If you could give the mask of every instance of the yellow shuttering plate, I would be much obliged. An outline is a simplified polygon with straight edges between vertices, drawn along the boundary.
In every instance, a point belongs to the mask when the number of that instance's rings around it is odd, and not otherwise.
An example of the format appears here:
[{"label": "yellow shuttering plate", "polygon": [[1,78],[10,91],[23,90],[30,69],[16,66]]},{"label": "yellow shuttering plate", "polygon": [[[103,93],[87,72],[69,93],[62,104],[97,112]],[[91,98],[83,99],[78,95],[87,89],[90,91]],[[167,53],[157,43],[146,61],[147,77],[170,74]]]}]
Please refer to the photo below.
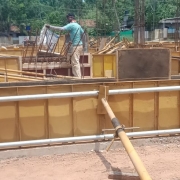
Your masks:
[{"label": "yellow shuttering plate", "polygon": [[19,118],[21,130],[21,140],[25,140],[42,139],[47,138],[46,133],[46,123],[45,110],[46,112],[45,105],[45,100],[34,100],[32,101],[27,101],[19,102]]},{"label": "yellow shuttering plate", "polygon": [[73,111],[74,129],[74,135],[77,136],[90,135],[99,134],[99,120],[96,110],[97,112],[97,98],[92,97],[85,98],[82,97],[78,98],[73,98]]},{"label": "yellow shuttering plate", "polygon": [[65,98],[61,99],[54,99],[48,100],[48,113],[49,131],[49,137],[52,138],[66,137],[70,137],[74,136],[73,131],[72,105],[72,99],[70,98],[63,99]]},{"label": "yellow shuttering plate", "polygon": [[2,50],[1,52],[0,50],[0,54],[8,55],[21,56],[22,56],[22,50]]},{"label": "yellow shuttering plate", "polygon": [[104,55],[104,77],[116,77],[116,56],[114,55]]},{"label": "yellow shuttering plate", "polygon": [[[179,92],[160,92],[159,95],[159,119],[158,128],[161,129],[169,129],[176,128],[180,127],[179,106]],[[170,86],[175,86],[179,85],[179,83],[175,84],[177,83],[171,84],[167,83],[163,83],[159,85],[162,86],[167,86],[172,85]]]},{"label": "yellow shuttering plate", "polygon": [[[54,138],[100,134],[102,130],[106,128],[108,129],[112,127],[109,117],[106,115],[97,115],[97,109],[98,97],[77,97],[75,98],[67,98],[43,100],[38,100],[14,102],[0,103],[0,142],[37,139]],[[108,101],[113,111],[121,123],[128,127],[137,126],[141,128],[133,131],[146,130],[180,128],[179,103],[180,99],[179,92],[173,91],[175,92],[146,93],[137,94],[111,95],[108,97]],[[0,96],[12,96],[16,95],[41,94],[52,93],[86,91],[99,90],[99,84],[75,84],[73,85],[60,85],[28,87],[8,88],[0,88]],[[180,82],[179,80],[171,80],[167,81],[152,81],[130,82],[103,83],[111,89],[119,89],[138,88],[164,86],[177,86]]]},{"label": "yellow shuttering plate", "polygon": [[93,62],[93,77],[103,77],[104,75],[104,60],[103,56],[99,55],[93,55],[92,64]]},{"label": "yellow shuttering plate", "polygon": [[[16,57],[17,56],[13,57],[10,57],[12,56],[7,57],[1,56],[0,59],[0,68],[5,68],[9,69],[18,70],[20,69],[20,60],[18,56]],[[3,71],[2,71],[0,72],[5,72]]]},{"label": "yellow shuttering plate", "polygon": [[10,58],[6,59],[6,68],[8,69],[19,70],[19,62],[20,64],[19,59],[18,57],[15,58]]},{"label": "yellow shuttering plate", "polygon": [[[43,139],[48,137],[47,134],[47,112],[46,101],[48,100],[34,100],[30,101],[23,101],[19,102],[19,119],[21,131],[21,140],[22,140]],[[21,87],[23,88],[18,88],[18,93],[19,95],[34,94],[42,94],[46,93],[46,88],[44,87],[27,87],[25,88]]]},{"label": "yellow shuttering plate", "polygon": [[[18,125],[18,120],[17,103],[15,102],[8,102],[6,103],[0,103],[0,142],[5,142],[18,141],[19,139],[19,135],[18,137],[19,132]],[[7,88],[6,90],[2,89],[0,89],[0,96],[9,96],[16,95],[16,88]]]},{"label": "yellow shuttering plate", "polygon": [[[136,127],[140,127],[140,129],[136,129],[135,131],[140,131],[153,130],[155,126],[155,116],[154,112],[155,108],[155,99],[154,101],[155,94],[153,93],[145,93],[139,94],[139,93],[133,95],[133,126]],[[155,85],[155,83],[151,83],[134,83],[134,88],[141,88],[154,87]]]},{"label": "yellow shuttering plate", "polygon": [[93,77],[116,77],[116,55],[114,54],[104,54],[100,55],[93,55],[92,64],[93,62]]},{"label": "yellow shuttering plate", "polygon": [[[48,114],[49,132],[49,138],[70,137],[69,136],[71,137],[74,136],[73,131],[73,119],[72,102],[72,98],[62,98],[60,99],[49,99],[48,102]],[[49,86],[47,89],[47,93],[54,93],[67,92],[71,91],[71,86],[65,85],[60,85],[58,86]]]},{"label": "yellow shuttering plate", "polygon": [[[130,97],[127,93],[127,95],[117,95],[109,96],[108,99],[109,104],[113,111],[116,117],[120,120],[121,124],[123,124],[127,127],[130,127],[130,116],[129,112],[130,108],[129,109],[130,103]],[[106,128],[109,129],[107,128],[112,128],[112,124],[107,114],[106,116]]]},{"label": "yellow shuttering plate", "polygon": [[172,59],[171,62],[171,75],[179,75],[179,60],[176,60]]}]

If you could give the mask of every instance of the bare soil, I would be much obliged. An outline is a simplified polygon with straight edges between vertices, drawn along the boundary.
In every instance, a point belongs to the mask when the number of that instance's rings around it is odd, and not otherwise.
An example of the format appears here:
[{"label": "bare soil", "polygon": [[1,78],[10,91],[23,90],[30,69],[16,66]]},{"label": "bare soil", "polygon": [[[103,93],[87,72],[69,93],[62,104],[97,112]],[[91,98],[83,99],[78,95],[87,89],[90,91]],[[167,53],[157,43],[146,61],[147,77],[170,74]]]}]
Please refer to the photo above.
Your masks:
[{"label": "bare soil", "polygon": [[[104,180],[108,179],[108,174],[110,170],[115,170],[119,169],[125,172],[135,172],[134,168],[126,152],[123,148],[119,148],[121,149],[112,150],[108,152],[105,151],[97,152],[92,151],[88,153],[69,154],[63,155],[57,155],[37,157],[2,160],[0,162],[0,179],[3,180],[79,180],[83,179],[88,180]],[[180,147],[179,143],[170,143],[168,144],[160,144],[156,145],[148,146],[135,147],[144,164],[147,169],[153,180],[180,180]]]}]

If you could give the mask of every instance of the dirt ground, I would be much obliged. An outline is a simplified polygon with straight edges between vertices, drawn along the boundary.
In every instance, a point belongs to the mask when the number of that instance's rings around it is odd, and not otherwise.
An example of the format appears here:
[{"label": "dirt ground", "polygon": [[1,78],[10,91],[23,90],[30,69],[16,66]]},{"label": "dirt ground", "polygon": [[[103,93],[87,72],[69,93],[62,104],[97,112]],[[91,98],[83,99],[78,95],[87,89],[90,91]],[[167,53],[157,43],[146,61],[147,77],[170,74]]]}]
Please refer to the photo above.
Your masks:
[{"label": "dirt ground", "polygon": [[[104,180],[108,179],[108,174],[111,169],[115,170],[120,169],[125,172],[133,172],[135,171],[132,164],[123,148],[120,149],[112,150],[108,152],[104,151],[100,152],[96,152],[92,151],[88,153],[71,154],[61,155],[57,155],[16,159],[0,160],[0,179],[3,180],[63,180],[79,180],[83,179],[88,180]],[[174,143],[164,144],[148,146],[136,147],[135,148],[140,156],[153,180],[180,180],[180,144]]]}]

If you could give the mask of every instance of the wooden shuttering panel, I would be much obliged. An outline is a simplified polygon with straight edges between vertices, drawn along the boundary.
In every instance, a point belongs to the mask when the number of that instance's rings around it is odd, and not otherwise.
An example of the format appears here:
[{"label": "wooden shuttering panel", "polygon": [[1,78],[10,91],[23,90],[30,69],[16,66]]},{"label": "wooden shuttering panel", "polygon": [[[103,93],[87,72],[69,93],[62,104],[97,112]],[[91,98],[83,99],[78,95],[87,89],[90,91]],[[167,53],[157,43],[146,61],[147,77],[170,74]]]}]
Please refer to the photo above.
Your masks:
[{"label": "wooden shuttering panel", "polygon": [[166,49],[158,48],[160,49],[133,49],[119,50],[118,53],[118,79],[121,80],[142,80],[165,79],[169,79],[171,74],[171,63],[170,50]]},{"label": "wooden shuttering panel", "polygon": [[[36,100],[16,102],[12,102],[0,103],[0,142],[18,141],[49,138],[55,138],[101,134],[103,129],[108,129],[112,127],[109,117],[105,114],[97,114],[98,97],[77,97],[75,98],[58,98],[46,100]],[[163,92],[135,94],[111,95],[108,97],[108,101],[113,111],[119,120],[127,127],[131,127],[135,126],[140,128],[133,131],[179,128],[180,124],[179,110],[180,106],[179,91],[175,91],[173,92]],[[100,84],[77,84],[75,85],[57,85],[45,86],[23,87],[12,87],[0,88],[0,96],[5,96],[38,94],[88,91],[99,90]],[[109,89],[116,89],[139,88],[148,87],[169,86],[180,85],[180,80],[170,80],[168,81],[154,81],[132,82],[104,83],[104,85],[109,86]]]}]

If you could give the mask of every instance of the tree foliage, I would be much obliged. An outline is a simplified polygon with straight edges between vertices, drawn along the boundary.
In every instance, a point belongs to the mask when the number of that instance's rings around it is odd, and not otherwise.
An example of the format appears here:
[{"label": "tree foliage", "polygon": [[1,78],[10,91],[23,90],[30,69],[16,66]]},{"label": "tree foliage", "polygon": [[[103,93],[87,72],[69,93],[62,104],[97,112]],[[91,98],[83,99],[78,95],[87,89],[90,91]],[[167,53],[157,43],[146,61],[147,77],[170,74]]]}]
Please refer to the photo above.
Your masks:
[{"label": "tree foliage", "polygon": [[[95,28],[88,28],[89,33],[94,34],[98,33],[102,35],[108,33],[112,31],[118,30],[118,20],[122,24],[125,10],[129,12],[129,19],[133,21],[134,13],[134,0],[0,0],[0,32],[9,32],[10,28],[10,25],[16,25],[20,28],[22,32],[25,32],[25,26],[30,25],[33,32],[36,32],[37,30],[42,28],[43,24],[47,23],[61,26],[66,24],[66,15],[69,11],[75,13],[77,20],[86,19],[91,19],[96,21],[97,27]],[[147,29],[151,30],[153,26],[157,26],[160,19],[172,17],[176,16],[177,8],[177,0],[145,0],[146,26]]]}]

